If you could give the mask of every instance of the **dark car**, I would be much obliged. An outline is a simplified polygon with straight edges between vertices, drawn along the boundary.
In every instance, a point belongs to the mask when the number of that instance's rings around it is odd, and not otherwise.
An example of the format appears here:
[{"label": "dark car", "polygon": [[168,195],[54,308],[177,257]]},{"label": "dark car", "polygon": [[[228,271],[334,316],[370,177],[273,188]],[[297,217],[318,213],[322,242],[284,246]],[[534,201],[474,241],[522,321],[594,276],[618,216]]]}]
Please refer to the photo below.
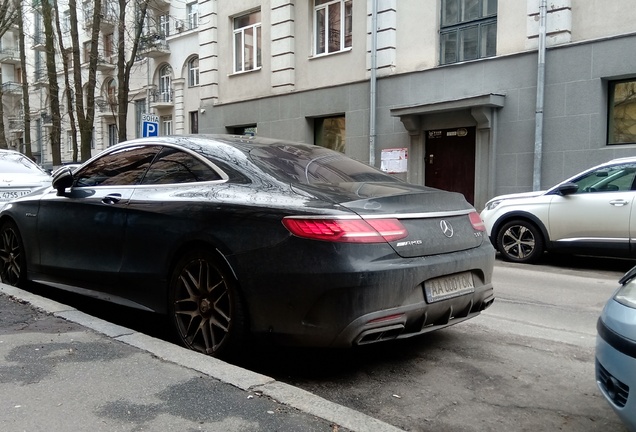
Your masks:
[{"label": "dark car", "polygon": [[339,153],[318,146],[247,137],[197,135],[133,140],[109,148],[74,172],[68,168],[57,171],[51,189],[12,201],[0,214],[0,253],[3,259],[2,282],[19,286],[28,280],[168,315],[182,344],[192,349],[214,355],[235,351],[254,335],[267,335],[273,342],[320,347],[343,347],[417,335],[474,317],[493,302],[492,273],[495,255],[478,214],[461,195],[406,183]]}]

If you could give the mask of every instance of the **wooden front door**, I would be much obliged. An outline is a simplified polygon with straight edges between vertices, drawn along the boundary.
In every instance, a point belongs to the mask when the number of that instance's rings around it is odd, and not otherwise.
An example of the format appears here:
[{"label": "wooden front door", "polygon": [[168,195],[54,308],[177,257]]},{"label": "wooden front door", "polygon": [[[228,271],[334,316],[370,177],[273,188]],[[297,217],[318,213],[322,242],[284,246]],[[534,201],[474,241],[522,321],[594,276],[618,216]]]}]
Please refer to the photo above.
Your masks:
[{"label": "wooden front door", "polygon": [[475,173],[475,148],[476,132],[474,127],[426,131],[424,171],[425,171],[425,185],[440,189],[462,193],[469,202],[474,205]]}]

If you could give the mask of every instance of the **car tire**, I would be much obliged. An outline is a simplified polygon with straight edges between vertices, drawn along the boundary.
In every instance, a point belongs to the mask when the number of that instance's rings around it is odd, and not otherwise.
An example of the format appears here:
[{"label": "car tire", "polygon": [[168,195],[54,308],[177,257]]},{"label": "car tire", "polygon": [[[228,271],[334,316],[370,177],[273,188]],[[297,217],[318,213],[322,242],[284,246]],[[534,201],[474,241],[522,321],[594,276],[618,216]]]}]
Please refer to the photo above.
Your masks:
[{"label": "car tire", "polygon": [[506,223],[499,229],[496,241],[497,248],[506,261],[521,263],[532,263],[537,261],[542,255],[544,251],[544,243],[542,235],[537,226],[528,221],[519,219],[510,221]]},{"label": "car tire", "polygon": [[231,274],[215,255],[204,251],[194,251],[186,254],[179,260],[172,274],[169,287],[169,317],[179,342],[185,347],[211,356],[227,358],[239,353],[246,343],[248,326],[245,309],[234,279]]},{"label": "car tire", "polygon": [[26,261],[24,247],[18,227],[13,221],[5,221],[0,228],[0,257],[2,265],[0,272],[0,280],[6,284],[18,287],[23,287],[26,280]]}]

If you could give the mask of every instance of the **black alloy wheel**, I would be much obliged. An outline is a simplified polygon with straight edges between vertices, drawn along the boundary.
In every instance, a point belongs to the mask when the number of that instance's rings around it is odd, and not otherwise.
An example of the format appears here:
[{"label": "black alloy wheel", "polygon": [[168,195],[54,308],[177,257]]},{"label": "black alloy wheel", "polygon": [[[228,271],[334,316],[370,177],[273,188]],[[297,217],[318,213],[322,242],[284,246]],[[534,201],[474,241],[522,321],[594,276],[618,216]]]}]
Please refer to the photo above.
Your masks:
[{"label": "black alloy wheel", "polygon": [[513,220],[503,225],[498,232],[497,241],[497,248],[500,252],[506,261],[521,263],[530,263],[535,262],[542,256],[544,249],[544,244],[542,236],[538,228],[533,224],[525,220]]},{"label": "black alloy wheel", "polygon": [[23,244],[18,228],[12,221],[6,221],[0,229],[0,256],[2,267],[0,274],[0,279],[3,283],[14,286],[23,286],[26,278],[26,263]]},{"label": "black alloy wheel", "polygon": [[195,251],[185,255],[176,266],[170,282],[169,293],[169,310],[172,323],[179,341],[186,347],[202,353],[214,356],[228,356],[236,353],[245,341],[247,327],[244,309],[233,279],[225,269],[212,254],[202,251]]}]

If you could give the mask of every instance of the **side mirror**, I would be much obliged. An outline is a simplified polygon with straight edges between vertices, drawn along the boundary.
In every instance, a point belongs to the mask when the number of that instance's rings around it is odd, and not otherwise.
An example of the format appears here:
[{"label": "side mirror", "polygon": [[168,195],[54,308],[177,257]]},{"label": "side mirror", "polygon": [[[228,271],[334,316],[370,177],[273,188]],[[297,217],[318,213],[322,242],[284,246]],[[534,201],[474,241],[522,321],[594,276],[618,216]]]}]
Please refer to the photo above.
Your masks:
[{"label": "side mirror", "polygon": [[53,174],[52,185],[57,191],[57,195],[59,196],[63,195],[66,189],[72,186],[73,182],[73,173],[70,167],[62,167]]},{"label": "side mirror", "polygon": [[576,193],[578,190],[578,185],[574,183],[568,182],[560,185],[557,189],[560,194],[564,196]]}]

